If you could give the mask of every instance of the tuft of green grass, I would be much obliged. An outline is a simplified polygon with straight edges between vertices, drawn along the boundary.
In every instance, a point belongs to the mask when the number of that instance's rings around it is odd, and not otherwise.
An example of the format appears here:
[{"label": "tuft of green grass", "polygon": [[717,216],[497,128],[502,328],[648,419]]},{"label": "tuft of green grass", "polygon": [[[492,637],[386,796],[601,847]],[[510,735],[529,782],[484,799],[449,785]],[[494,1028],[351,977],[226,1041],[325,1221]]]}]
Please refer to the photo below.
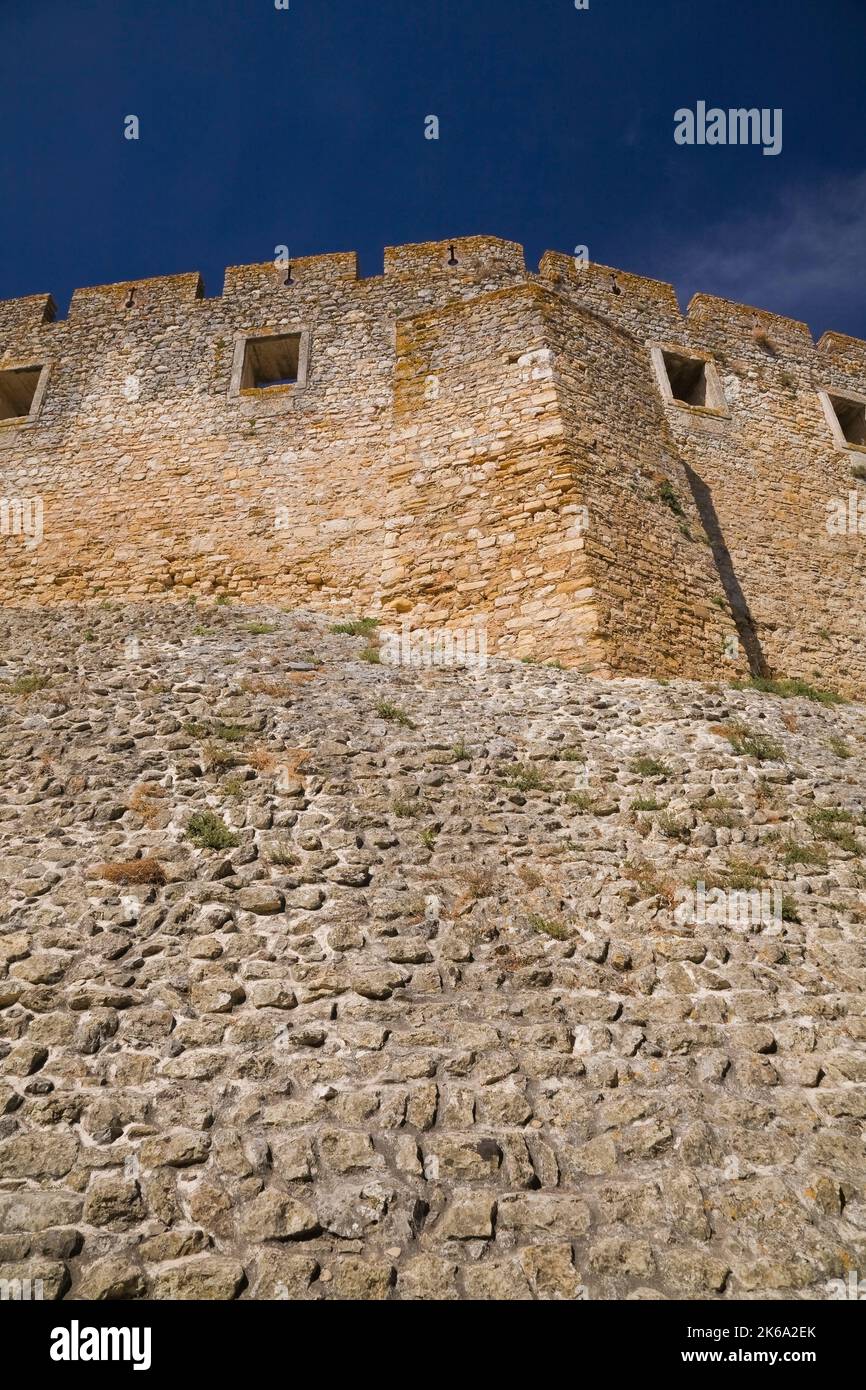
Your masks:
[{"label": "tuft of green grass", "polygon": [[669,814],[663,814],[658,817],[656,824],[661,831],[667,838],[678,840],[684,843],[688,843],[691,836],[691,831],[688,825]]},{"label": "tuft of green grass", "polygon": [[642,777],[659,777],[665,780],[672,775],[672,770],[665,763],[650,757],[640,757],[633,760],[630,766],[632,772]]},{"label": "tuft of green grass", "polygon": [[2,686],[3,692],[12,695],[28,695],[42,690],[50,684],[50,676],[34,674],[26,674],[16,678],[10,682],[4,682]]},{"label": "tuft of green grass", "polygon": [[361,651],[358,658],[371,664],[381,664],[381,653],[379,648],[368,646]]},{"label": "tuft of green grass", "polygon": [[399,707],[386,699],[377,703],[376,712],[380,718],[407,728],[415,728],[416,726],[407,714]]},{"label": "tuft of green grass", "polygon": [[331,626],[329,630],[333,634],[356,636],[371,636],[379,624],[379,619],[367,617],[362,619],[342,622]]},{"label": "tuft of green grass", "polygon": [[733,687],[739,689],[749,689],[776,695],[782,698],[802,697],[824,705],[835,705],[847,703],[845,699],[836,692],[814,686],[799,678],[774,678],[755,676],[746,681],[738,681],[732,682]]},{"label": "tuft of green grass", "polygon": [[576,791],[568,794],[566,799],[569,804],[574,806],[582,813],[588,813],[592,812],[594,805],[594,796],[588,791]]},{"label": "tuft of green grass", "polygon": [[215,771],[227,770],[237,765],[238,760],[236,754],[218,742],[211,740],[207,740],[202,743],[202,750],[209,768]]},{"label": "tuft of green grass", "polygon": [[299,862],[299,858],[288,839],[283,837],[274,844],[268,847],[266,852],[269,863],[283,867],[295,867]]},{"label": "tuft of green grass", "polygon": [[531,914],[528,919],[528,923],[532,930],[540,934],[546,935],[556,940],[562,941],[569,939],[571,933],[565,924],[559,919],[550,919],[538,914]]},{"label": "tuft of green grass", "polygon": [[767,878],[766,870],[762,865],[753,863],[751,861],[732,858],[728,862],[723,874],[721,886],[729,890],[753,891]]},{"label": "tuft of green grass", "polygon": [[547,785],[539,770],[534,766],[527,764],[515,764],[510,768],[501,770],[498,774],[500,779],[522,792],[533,790],[547,790]]},{"label": "tuft of green grass", "polygon": [[469,752],[463,739],[461,739],[452,747],[452,756],[455,763],[469,760],[470,756]]},{"label": "tuft of green grass", "polygon": [[398,798],[393,802],[391,808],[394,815],[403,818],[413,818],[426,813],[426,806],[424,802],[419,799],[406,799]]},{"label": "tuft of green grass", "polygon": [[663,804],[653,797],[647,798],[636,798],[632,803],[630,809],[635,812],[651,812],[658,811],[663,809]]},{"label": "tuft of green grass", "polygon": [[807,821],[815,835],[822,840],[830,841],[851,854],[859,854],[862,848],[851,827],[855,819],[851,812],[838,808],[819,808],[809,813]]},{"label": "tuft of green grass", "polygon": [[859,856],[862,852],[862,845],[850,829],[840,826],[826,832],[823,838],[827,839],[848,853]]},{"label": "tuft of green grass", "polygon": [[829,745],[833,753],[838,757],[842,759],[847,759],[853,756],[851,749],[844,739],[838,735],[832,735],[829,740]]},{"label": "tuft of green grass", "polygon": [[785,862],[789,864],[802,864],[807,866],[826,867],[828,860],[827,848],[820,844],[801,844],[790,838],[782,842],[781,846]]},{"label": "tuft of green grass", "polygon": [[262,622],[255,622],[250,624],[246,628],[246,632],[252,635],[265,635],[275,633],[277,629],[276,625]]},{"label": "tuft of green grass", "polygon": [[779,741],[766,734],[753,730],[742,724],[730,724],[732,725],[715,726],[712,731],[726,738],[729,742],[734,753],[741,756],[753,756],[758,761],[784,761],[784,749]]},{"label": "tuft of green grass", "polygon": [[664,504],[668,506],[675,516],[681,517],[685,517],[685,512],[678,496],[670,481],[666,480],[661,485],[659,489],[659,498]]},{"label": "tuft of green grass", "polygon": [[221,785],[224,795],[236,799],[244,797],[249,791],[248,785],[244,778],[236,775],[225,778]]},{"label": "tuft of green grass", "polygon": [[231,832],[220,816],[211,811],[203,811],[192,814],[184,835],[200,848],[223,849],[238,846],[239,839]]},{"label": "tuft of green grass", "polygon": [[242,742],[247,736],[247,731],[240,726],[232,724],[227,724],[220,722],[213,724],[212,733],[213,737],[221,740],[225,742]]},{"label": "tuft of green grass", "polygon": [[855,818],[852,812],[841,808],[832,807],[816,808],[807,815],[807,823],[817,832],[829,826],[833,826],[840,822],[848,824],[854,823]]},{"label": "tuft of green grass", "polygon": [[424,848],[432,851],[435,847],[437,836],[437,831],[431,827],[421,830],[419,837]]}]

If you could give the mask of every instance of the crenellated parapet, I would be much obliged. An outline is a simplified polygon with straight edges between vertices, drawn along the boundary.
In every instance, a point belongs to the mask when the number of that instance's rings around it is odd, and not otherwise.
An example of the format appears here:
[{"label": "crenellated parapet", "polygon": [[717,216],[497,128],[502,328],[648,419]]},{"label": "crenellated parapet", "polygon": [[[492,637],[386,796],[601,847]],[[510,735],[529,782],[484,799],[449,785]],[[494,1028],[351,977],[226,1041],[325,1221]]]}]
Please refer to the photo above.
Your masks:
[{"label": "crenellated parapet", "polygon": [[195,272],[92,287],[75,290],[70,301],[68,320],[72,325],[79,321],[85,324],[110,321],[121,321],[125,314],[159,313],[187,308],[203,298],[204,286],[201,275]]}]

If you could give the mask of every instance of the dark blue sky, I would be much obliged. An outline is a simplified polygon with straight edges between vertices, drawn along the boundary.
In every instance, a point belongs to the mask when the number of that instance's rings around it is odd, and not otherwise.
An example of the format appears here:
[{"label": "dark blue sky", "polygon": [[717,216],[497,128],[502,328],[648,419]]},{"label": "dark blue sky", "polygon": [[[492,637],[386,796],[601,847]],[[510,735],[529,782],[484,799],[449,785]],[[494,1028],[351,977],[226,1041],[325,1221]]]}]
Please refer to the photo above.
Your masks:
[{"label": "dark blue sky", "polygon": [[[674,281],[683,301],[698,288],[804,318],[817,334],[829,327],[866,337],[866,178],[863,63],[866,50],[866,0],[593,0],[583,13],[569,0],[293,0],[284,12],[270,0],[0,0],[0,298],[51,290],[64,313],[73,287],[199,269],[211,295],[219,292],[225,264],[270,259],[280,243],[297,255],[357,249],[365,275],[380,272],[383,245],[485,232],[524,242],[533,268],[543,250],[588,245],[592,260]],[[784,145],[775,159],[753,147],[687,148],[674,144],[674,110],[703,101],[716,106],[783,108]],[[424,118],[433,113],[442,122],[439,142],[424,140]],[[123,139],[124,116],[140,117],[140,140]]]}]

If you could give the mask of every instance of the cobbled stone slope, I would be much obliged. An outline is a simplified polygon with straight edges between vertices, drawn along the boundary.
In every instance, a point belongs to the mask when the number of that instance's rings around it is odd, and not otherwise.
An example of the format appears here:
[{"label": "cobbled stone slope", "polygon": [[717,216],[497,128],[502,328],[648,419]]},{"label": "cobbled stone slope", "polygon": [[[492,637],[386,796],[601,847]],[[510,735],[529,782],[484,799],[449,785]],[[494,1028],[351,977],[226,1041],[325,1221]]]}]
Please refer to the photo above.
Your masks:
[{"label": "cobbled stone slope", "polygon": [[[106,606],[0,614],[0,770],[0,1279],[42,1279],[45,1297],[372,1299],[828,1298],[828,1282],[865,1269],[864,1122],[866,1115],[864,709],[739,689],[643,679],[602,682],[550,667],[494,662],[485,673],[390,668],[369,659],[376,636],[337,634],[322,617],[266,608]],[[680,893],[698,880],[717,887],[778,889],[782,921],[679,923]]]}]

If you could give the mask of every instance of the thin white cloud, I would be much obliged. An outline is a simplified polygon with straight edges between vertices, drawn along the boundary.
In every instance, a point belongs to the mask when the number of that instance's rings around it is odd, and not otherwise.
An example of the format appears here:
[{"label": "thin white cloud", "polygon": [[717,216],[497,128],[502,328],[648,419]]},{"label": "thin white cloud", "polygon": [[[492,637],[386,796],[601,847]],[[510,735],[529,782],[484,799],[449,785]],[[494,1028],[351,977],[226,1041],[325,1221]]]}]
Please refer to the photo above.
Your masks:
[{"label": "thin white cloud", "polygon": [[771,210],[733,217],[696,242],[680,246],[674,279],[685,300],[698,290],[803,319],[818,333],[828,326],[851,332],[832,318],[841,310],[847,321],[856,318],[861,328],[866,317],[866,172],[789,189]]}]

